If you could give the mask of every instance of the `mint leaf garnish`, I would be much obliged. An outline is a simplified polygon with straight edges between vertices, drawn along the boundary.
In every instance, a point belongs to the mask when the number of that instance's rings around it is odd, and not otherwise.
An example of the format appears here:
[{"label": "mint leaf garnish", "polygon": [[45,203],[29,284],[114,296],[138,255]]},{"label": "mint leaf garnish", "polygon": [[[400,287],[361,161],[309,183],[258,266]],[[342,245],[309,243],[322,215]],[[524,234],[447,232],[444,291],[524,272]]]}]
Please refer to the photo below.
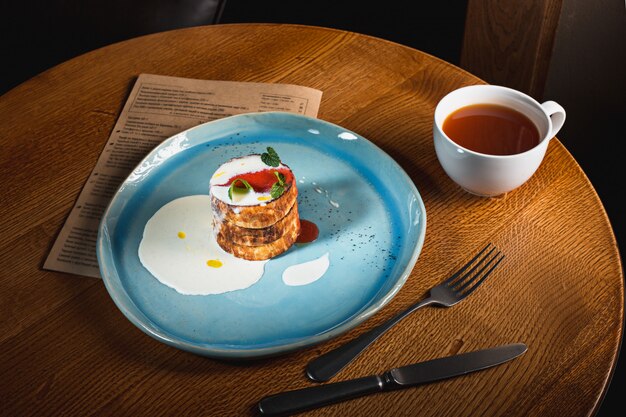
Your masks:
[{"label": "mint leaf garnish", "polygon": [[231,200],[233,200],[233,193],[241,198],[251,190],[252,190],[252,187],[247,181],[240,178],[236,178],[238,179],[233,180],[228,190],[228,195]]},{"label": "mint leaf garnish", "polygon": [[279,197],[284,193],[285,189],[285,176],[281,173],[277,171],[273,171],[274,174],[277,178],[277,182],[275,182],[272,186],[270,190],[270,196],[274,199],[278,198]]},{"label": "mint leaf garnish", "polygon": [[274,183],[270,191],[270,194],[273,199],[275,199],[279,197],[283,194],[285,190],[285,186],[280,184],[281,183],[278,182]]},{"label": "mint leaf garnish", "polygon": [[284,185],[285,183],[285,176],[281,173],[277,171],[274,171],[274,175],[277,177],[279,185]]},{"label": "mint leaf garnish", "polygon": [[271,147],[267,147],[267,152],[261,154],[261,158],[262,162],[269,166],[275,167],[279,166],[281,162],[279,157],[275,150]]}]

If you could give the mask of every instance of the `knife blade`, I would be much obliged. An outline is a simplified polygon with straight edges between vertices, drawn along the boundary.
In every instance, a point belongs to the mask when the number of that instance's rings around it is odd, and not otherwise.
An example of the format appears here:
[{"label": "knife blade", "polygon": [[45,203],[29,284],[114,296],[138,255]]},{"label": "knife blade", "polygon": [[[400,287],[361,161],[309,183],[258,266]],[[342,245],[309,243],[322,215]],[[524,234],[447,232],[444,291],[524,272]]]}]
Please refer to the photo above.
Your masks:
[{"label": "knife blade", "polygon": [[373,375],[346,381],[325,384],[297,390],[283,392],[265,397],[258,402],[258,410],[263,415],[279,415],[292,414],[378,392],[398,389],[437,381],[481,370],[507,362],[521,355],[528,349],[524,343],[515,343],[436,359],[392,369],[380,375]]}]

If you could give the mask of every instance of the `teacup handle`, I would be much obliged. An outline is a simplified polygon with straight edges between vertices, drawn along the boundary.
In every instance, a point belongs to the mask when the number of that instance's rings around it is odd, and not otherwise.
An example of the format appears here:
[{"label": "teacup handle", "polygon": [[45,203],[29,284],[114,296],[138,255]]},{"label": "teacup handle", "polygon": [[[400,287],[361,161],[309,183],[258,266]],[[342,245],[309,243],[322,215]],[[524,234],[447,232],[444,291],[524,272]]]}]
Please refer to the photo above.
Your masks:
[{"label": "teacup handle", "polygon": [[566,117],[566,113],[563,107],[557,103],[553,101],[547,101],[543,103],[542,102],[541,106],[546,114],[551,118],[552,122],[552,129],[549,136],[549,140],[555,137],[562,127],[564,123]]}]

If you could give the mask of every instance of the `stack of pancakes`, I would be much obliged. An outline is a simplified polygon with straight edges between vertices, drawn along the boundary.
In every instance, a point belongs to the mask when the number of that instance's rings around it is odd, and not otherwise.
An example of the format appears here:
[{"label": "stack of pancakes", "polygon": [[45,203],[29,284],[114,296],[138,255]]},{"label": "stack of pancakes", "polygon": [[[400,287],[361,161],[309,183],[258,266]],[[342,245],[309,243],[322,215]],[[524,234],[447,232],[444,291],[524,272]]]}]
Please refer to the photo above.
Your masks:
[{"label": "stack of pancakes", "polygon": [[[232,159],[218,168],[211,179],[211,206],[213,214],[213,229],[216,240],[221,248],[237,257],[249,260],[266,260],[283,253],[295,243],[300,231],[300,222],[297,203],[298,193],[295,178],[289,167],[281,163],[278,167],[267,166],[261,160],[260,155],[250,155],[245,157]],[[229,195],[228,190],[236,179],[245,179],[252,188],[242,197],[237,198],[234,194]],[[281,173],[284,180],[282,195],[272,197],[270,191],[272,181],[278,178],[277,173]]]}]

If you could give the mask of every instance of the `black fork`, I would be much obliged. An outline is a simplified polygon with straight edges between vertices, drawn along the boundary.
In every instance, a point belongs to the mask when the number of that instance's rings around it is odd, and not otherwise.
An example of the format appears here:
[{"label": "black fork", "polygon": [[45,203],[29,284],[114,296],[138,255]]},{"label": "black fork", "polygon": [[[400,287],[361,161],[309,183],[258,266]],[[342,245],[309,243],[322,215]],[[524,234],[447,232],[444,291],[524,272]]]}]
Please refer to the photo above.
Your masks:
[{"label": "black fork", "polygon": [[489,243],[473,258],[450,277],[430,290],[428,297],[414,304],[387,321],[338,348],[327,353],[311,361],[307,367],[307,375],[314,381],[322,382],[330,379],[353,360],[372,343],[388,330],[411,313],[424,306],[432,304],[444,307],[451,307],[464,299],[477,289],[492,272],[502,260],[504,256],[496,247]]}]

